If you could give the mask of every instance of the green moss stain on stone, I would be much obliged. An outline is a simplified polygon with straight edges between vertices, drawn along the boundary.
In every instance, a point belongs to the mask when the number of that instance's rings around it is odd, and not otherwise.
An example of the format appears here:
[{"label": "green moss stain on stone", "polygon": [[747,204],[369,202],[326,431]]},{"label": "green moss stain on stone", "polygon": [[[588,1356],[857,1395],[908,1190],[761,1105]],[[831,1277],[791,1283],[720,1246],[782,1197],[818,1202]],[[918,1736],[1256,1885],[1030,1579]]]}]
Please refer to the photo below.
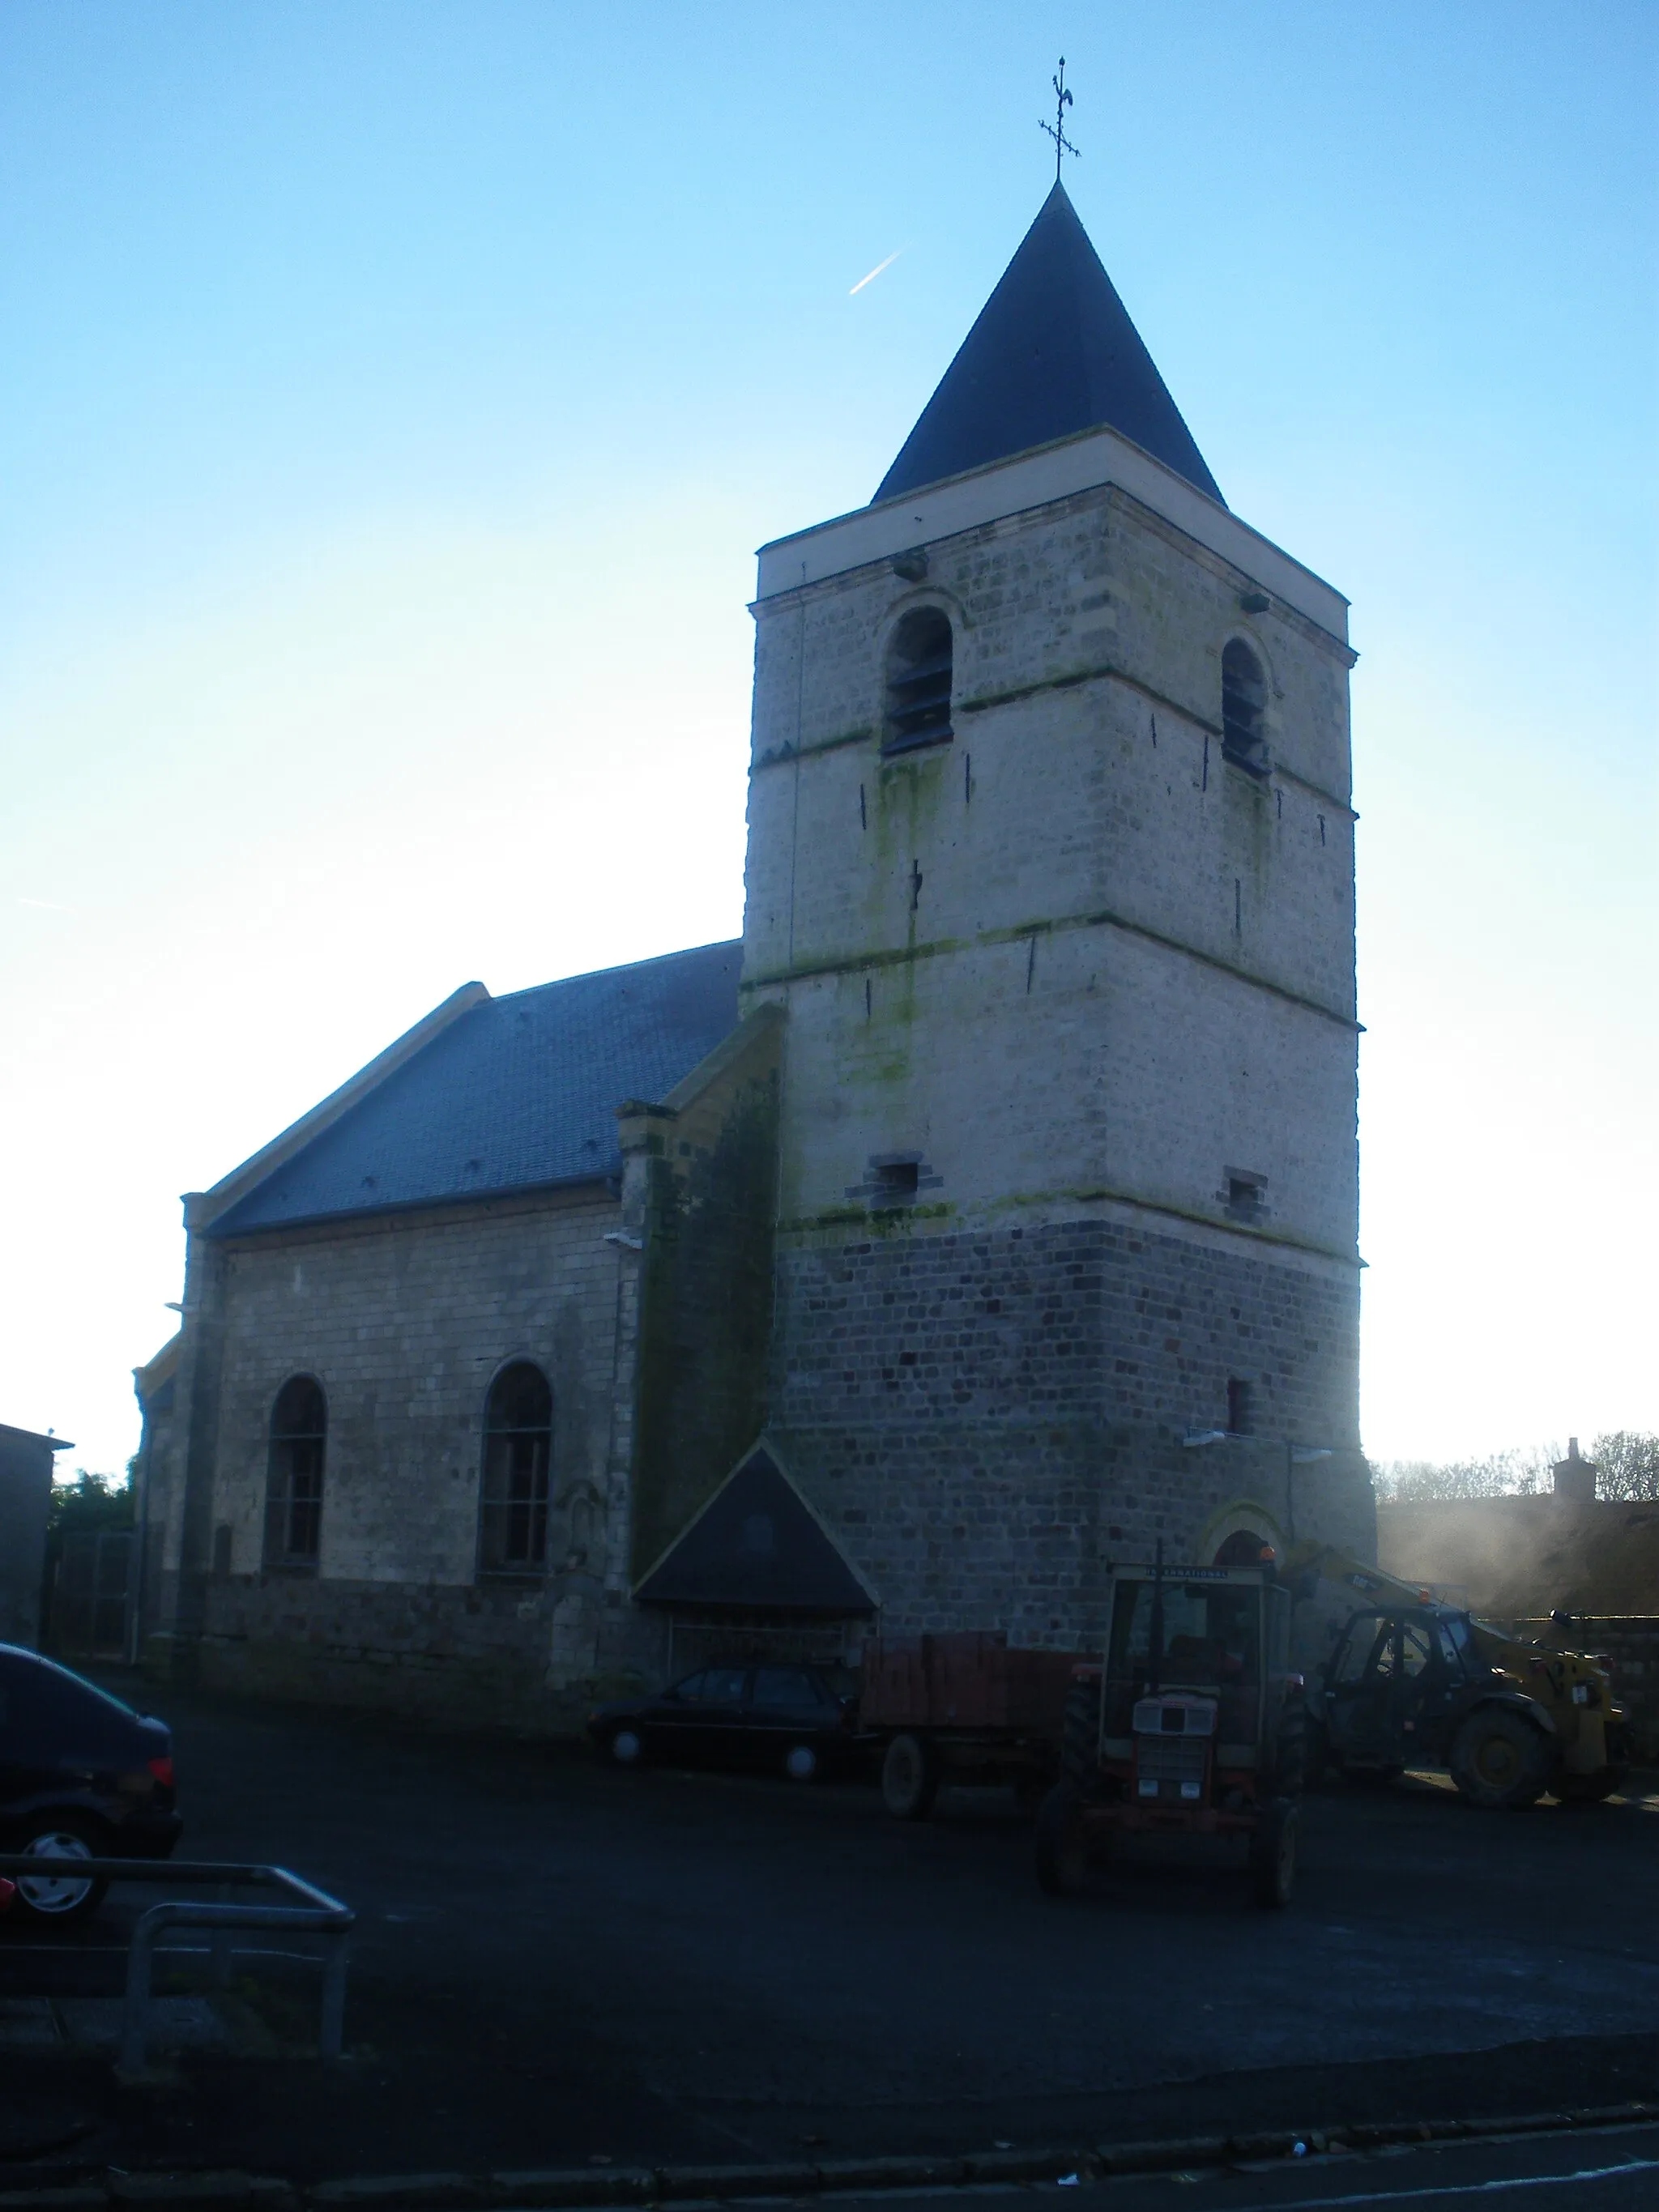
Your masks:
[{"label": "green moss stain on stone", "polygon": [[884,1088],[908,1082],[913,1072],[916,994],[916,956],[928,940],[927,877],[939,842],[939,819],[948,790],[953,748],[940,746],[880,763],[872,783],[863,932],[866,951],[880,966],[873,970],[867,1019],[856,1016],[849,1024],[847,1080]]},{"label": "green moss stain on stone", "polygon": [[712,1142],[685,1160],[678,1158],[672,1133],[665,1156],[650,1159],[636,1374],[633,1574],[636,1578],[651,1565],[726,1476],[765,1423],[767,1366],[772,1312],[774,1229],[779,1113],[778,1079],[775,1070],[736,1082]]}]

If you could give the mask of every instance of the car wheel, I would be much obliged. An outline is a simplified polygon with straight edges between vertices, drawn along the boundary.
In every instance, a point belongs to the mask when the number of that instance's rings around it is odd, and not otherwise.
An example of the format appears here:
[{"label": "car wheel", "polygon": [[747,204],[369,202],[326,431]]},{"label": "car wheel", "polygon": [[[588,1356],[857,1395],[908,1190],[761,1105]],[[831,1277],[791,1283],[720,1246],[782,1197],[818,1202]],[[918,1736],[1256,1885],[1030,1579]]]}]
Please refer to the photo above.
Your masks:
[{"label": "car wheel", "polygon": [[[40,1926],[66,1927],[88,1919],[101,1903],[108,1887],[106,1881],[54,1875],[35,1877],[18,1874],[13,1913],[20,1920]],[[106,1855],[109,1842],[93,1822],[76,1814],[40,1814],[17,1831],[12,1847],[20,1853],[46,1858],[85,1859]]]},{"label": "car wheel", "polygon": [[886,1747],[882,1764],[881,1789],[884,1808],[892,1817],[902,1820],[927,1820],[933,1808],[939,1778],[938,1758],[931,1745],[914,1734],[906,1732],[896,1735]]},{"label": "car wheel", "polygon": [[644,1761],[645,1751],[642,1733],[634,1727],[624,1725],[613,1730],[610,1737],[608,1747],[613,1763],[627,1767],[641,1765]]},{"label": "car wheel", "polygon": [[1449,1764],[1455,1786],[1468,1802],[1484,1809],[1518,1809],[1533,1804],[1549,1783],[1550,1748],[1540,1731],[1518,1711],[1497,1705],[1477,1709],[1463,1724],[1452,1745]]},{"label": "car wheel", "polygon": [[1269,1909],[1281,1908],[1289,1904],[1294,1886],[1299,1821],[1298,1808],[1293,1801],[1280,1797],[1269,1802],[1263,1809],[1251,1840],[1250,1862],[1254,1895],[1258,1905]]},{"label": "car wheel", "polygon": [[784,1771],[788,1778],[799,1783],[811,1783],[817,1778],[821,1765],[819,1754],[811,1745],[797,1743],[787,1752],[783,1762]]}]

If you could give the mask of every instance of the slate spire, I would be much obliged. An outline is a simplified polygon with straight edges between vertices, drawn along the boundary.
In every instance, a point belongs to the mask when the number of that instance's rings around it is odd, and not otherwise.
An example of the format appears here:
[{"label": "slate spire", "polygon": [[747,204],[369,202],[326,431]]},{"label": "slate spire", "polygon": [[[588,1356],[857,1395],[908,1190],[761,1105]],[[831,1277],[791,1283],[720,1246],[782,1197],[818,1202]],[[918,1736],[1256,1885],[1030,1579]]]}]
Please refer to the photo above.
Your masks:
[{"label": "slate spire", "polygon": [[874,496],[878,502],[1085,429],[1109,426],[1146,449],[1220,504],[1225,503],[1164,381],[1104,270],[1061,184],[1056,183]]}]

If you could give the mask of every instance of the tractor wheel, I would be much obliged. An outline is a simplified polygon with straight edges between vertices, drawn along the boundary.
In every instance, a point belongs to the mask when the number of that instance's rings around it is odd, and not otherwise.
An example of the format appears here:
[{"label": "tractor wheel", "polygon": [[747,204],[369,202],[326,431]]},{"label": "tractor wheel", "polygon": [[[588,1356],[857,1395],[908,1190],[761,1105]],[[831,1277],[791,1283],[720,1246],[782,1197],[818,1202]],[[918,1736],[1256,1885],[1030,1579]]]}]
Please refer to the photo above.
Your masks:
[{"label": "tractor wheel", "polygon": [[1037,1813],[1036,1832],[1037,1879],[1042,1890],[1050,1896],[1073,1896],[1080,1893],[1085,1885],[1090,1853],[1085,1829],[1083,1795],[1067,1780],[1062,1780],[1047,1794]]},{"label": "tractor wheel", "polygon": [[1328,1733],[1322,1723],[1308,1715],[1304,1760],[1304,1790],[1320,1789],[1336,1764],[1330,1746]]},{"label": "tractor wheel", "polygon": [[1087,1796],[1092,1790],[1097,1776],[1100,1710],[1103,1685],[1097,1681],[1081,1680],[1069,1685],[1064,1706],[1060,1762],[1062,1778],[1073,1784],[1080,1796]]},{"label": "tractor wheel", "polygon": [[1289,1905],[1294,1885],[1299,1826],[1299,1808],[1292,1800],[1280,1797],[1271,1801],[1262,1810],[1250,1844],[1250,1869],[1255,1902],[1265,1908],[1279,1909]]},{"label": "tractor wheel", "polygon": [[908,1732],[896,1735],[888,1745],[881,1768],[881,1790],[885,1809],[895,1819],[909,1821],[927,1820],[933,1808],[940,1778],[938,1753],[924,1739]]},{"label": "tractor wheel", "polygon": [[1477,1709],[1462,1726],[1451,1747],[1449,1765],[1456,1789],[1470,1803],[1484,1809],[1519,1809],[1533,1804],[1550,1783],[1550,1747],[1540,1729],[1513,1708],[1495,1705]]},{"label": "tractor wheel", "polygon": [[1304,1792],[1310,1772],[1310,1724],[1306,1707],[1298,1701],[1287,1703],[1280,1717],[1273,1771],[1273,1785],[1275,1796],[1289,1799],[1299,1798]]},{"label": "tractor wheel", "polygon": [[1563,1803],[1589,1803],[1603,1802],[1620,1790],[1627,1778],[1628,1768],[1622,1765],[1609,1765],[1593,1773],[1586,1775],[1562,1774],[1553,1784],[1553,1793]]}]

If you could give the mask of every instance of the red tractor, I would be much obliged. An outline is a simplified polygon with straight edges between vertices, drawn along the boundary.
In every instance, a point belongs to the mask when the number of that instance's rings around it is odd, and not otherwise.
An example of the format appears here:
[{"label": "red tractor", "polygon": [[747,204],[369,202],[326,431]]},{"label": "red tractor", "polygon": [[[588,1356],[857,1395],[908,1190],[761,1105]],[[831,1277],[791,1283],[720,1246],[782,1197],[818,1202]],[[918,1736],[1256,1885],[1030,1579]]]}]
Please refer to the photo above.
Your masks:
[{"label": "red tractor", "polygon": [[1270,1908],[1287,1904],[1292,1887],[1309,1729],[1301,1679],[1289,1666],[1291,1598],[1270,1557],[1259,1567],[1166,1567],[1156,1565],[1113,1570],[1109,1632],[1105,1661],[1076,1667],[1066,1705],[1060,1780],[1042,1802],[1037,1821],[1037,1875],[1050,1894],[1073,1893],[1118,1833],[1203,1834],[1246,1841],[1256,1901]]}]

